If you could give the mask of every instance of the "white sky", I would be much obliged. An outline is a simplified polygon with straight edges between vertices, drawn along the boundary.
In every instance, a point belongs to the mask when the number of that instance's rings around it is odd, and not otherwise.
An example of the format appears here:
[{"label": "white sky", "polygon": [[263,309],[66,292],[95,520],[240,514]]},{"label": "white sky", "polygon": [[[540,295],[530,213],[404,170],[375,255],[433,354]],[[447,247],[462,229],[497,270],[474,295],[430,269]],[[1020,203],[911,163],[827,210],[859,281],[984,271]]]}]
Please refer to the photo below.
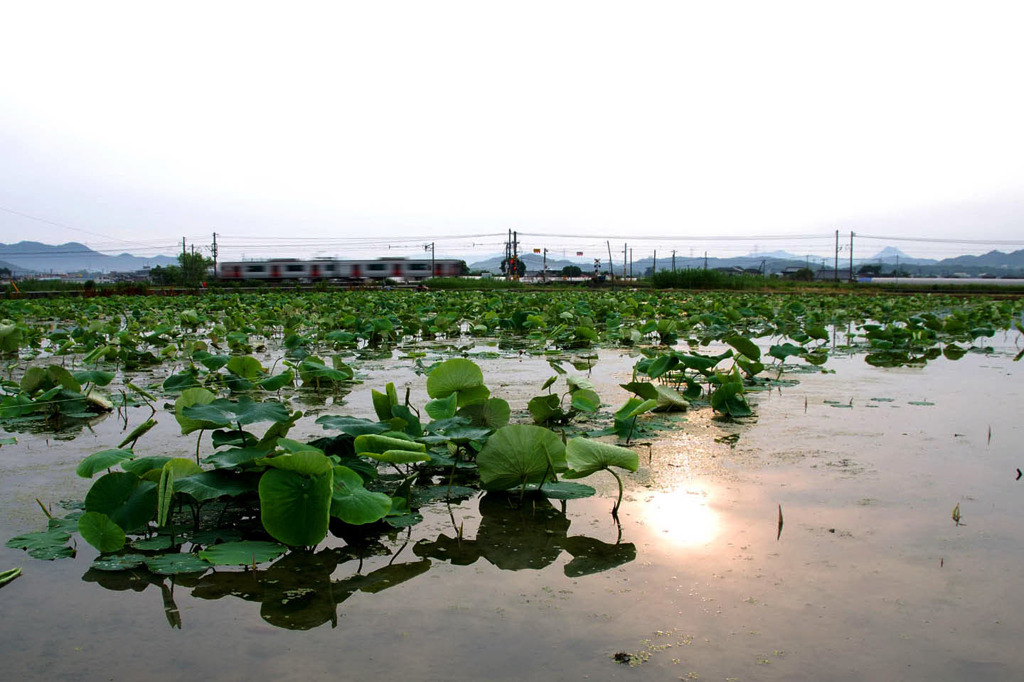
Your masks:
[{"label": "white sky", "polygon": [[[507,229],[521,231],[523,245],[600,257],[629,239],[639,249],[737,255],[751,251],[830,252],[834,230],[883,237],[977,240],[985,244],[892,242],[915,257],[1024,248],[1024,39],[1024,4],[975,2],[517,2],[234,3],[206,2],[3,2],[0,16],[0,241],[82,242],[103,252],[174,253],[182,239],[206,246],[216,230],[222,259],[298,255],[416,255],[433,239],[440,255],[500,253]],[[860,253],[878,251],[886,240],[863,239]],[[713,236],[750,236],[750,240],[707,241]]]}]

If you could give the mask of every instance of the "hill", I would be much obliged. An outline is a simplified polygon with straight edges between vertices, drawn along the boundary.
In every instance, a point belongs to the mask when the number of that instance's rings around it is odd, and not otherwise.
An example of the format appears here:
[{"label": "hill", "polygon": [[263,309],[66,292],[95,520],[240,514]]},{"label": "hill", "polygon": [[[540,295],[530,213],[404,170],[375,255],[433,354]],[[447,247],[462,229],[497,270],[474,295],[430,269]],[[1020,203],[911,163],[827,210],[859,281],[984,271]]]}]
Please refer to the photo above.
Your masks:
[{"label": "hill", "polygon": [[23,241],[12,244],[0,244],[0,260],[10,264],[8,267],[18,272],[50,273],[132,271],[139,270],[146,267],[177,265],[177,258],[168,256],[140,257],[125,253],[114,255],[103,254],[93,250],[81,243],[73,242],[57,245],[52,245],[31,241]]}]

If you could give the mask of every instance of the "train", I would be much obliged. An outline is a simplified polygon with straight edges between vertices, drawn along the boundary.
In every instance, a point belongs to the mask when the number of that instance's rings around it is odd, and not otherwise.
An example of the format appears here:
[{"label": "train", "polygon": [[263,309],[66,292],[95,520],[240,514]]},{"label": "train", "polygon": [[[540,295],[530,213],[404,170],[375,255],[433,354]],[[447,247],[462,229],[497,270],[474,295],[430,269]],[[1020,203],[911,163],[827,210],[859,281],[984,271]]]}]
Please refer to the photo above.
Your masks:
[{"label": "train", "polygon": [[338,281],[353,282],[373,280],[378,281],[391,280],[409,282],[417,282],[433,277],[452,277],[466,274],[465,261],[452,259],[435,259],[382,258],[373,260],[304,259],[282,258],[256,261],[224,262],[218,264],[216,274],[219,280],[230,281],[261,280],[266,281]]}]

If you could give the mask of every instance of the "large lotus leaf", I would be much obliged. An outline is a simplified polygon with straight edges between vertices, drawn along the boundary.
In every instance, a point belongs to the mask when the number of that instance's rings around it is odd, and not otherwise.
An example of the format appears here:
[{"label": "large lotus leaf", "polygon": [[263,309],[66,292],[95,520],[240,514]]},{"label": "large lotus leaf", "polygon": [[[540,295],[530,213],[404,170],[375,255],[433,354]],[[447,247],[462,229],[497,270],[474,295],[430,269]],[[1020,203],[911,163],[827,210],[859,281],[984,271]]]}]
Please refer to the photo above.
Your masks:
[{"label": "large lotus leaf", "polygon": [[490,392],[483,384],[483,375],[478,365],[468,359],[460,358],[452,358],[435,367],[427,377],[427,390],[430,397],[436,399],[445,398],[454,393],[458,395],[457,401],[459,407],[478,403],[486,400]]},{"label": "large lotus leaf", "polygon": [[169,456],[148,456],[135,459],[122,461],[120,466],[124,471],[135,474],[141,478],[145,477],[151,471],[161,469],[165,463],[171,459]]},{"label": "large lotus leaf", "polygon": [[660,385],[655,387],[657,404],[652,411],[659,412],[684,411],[689,408],[689,403],[678,391],[670,387]]},{"label": "large lotus leaf", "polygon": [[457,400],[458,396],[455,392],[446,397],[434,400],[429,402],[424,406],[427,413],[432,419],[440,421],[441,420],[450,419],[455,416],[457,408]]},{"label": "large lotus leaf", "polygon": [[330,459],[320,451],[310,447],[310,449],[261,459],[258,463],[277,469],[290,471],[309,476],[318,476],[329,472],[333,466]]},{"label": "large lotus leaf", "polygon": [[554,394],[546,394],[548,395],[537,396],[531,399],[528,403],[528,408],[535,422],[542,424],[562,418],[564,414],[560,407],[560,399],[558,395]]},{"label": "large lotus leaf", "polygon": [[175,402],[175,419],[180,425],[182,434],[185,435],[203,429],[216,429],[220,424],[218,423],[194,419],[185,416],[183,412],[185,408],[200,405],[206,405],[216,400],[216,394],[204,388],[189,388],[184,390]]},{"label": "large lotus leaf", "polygon": [[648,400],[652,399],[656,400],[658,397],[657,387],[652,382],[638,382],[634,381],[626,384],[620,384],[620,387],[638,396],[642,399]]},{"label": "large lotus leaf", "polygon": [[377,521],[385,517],[390,510],[392,502],[388,495],[369,491],[363,486],[363,479],[355,472],[345,466],[335,466],[334,471],[334,484],[333,495],[330,506],[330,514],[348,524],[361,525]]},{"label": "large lotus leaf", "polygon": [[105,475],[96,480],[85,497],[85,510],[99,512],[105,514],[115,523],[127,532],[131,532],[146,525],[157,513],[157,495],[156,484],[150,481],[144,481],[134,474],[125,472],[113,472]]},{"label": "large lotus leaf", "polygon": [[120,551],[125,543],[125,531],[104,514],[97,512],[87,512],[78,519],[78,531],[84,539],[101,553],[105,554]]},{"label": "large lotus leaf", "polygon": [[566,469],[565,447],[559,437],[552,431],[534,425],[508,425],[496,431],[478,455],[477,460],[483,488],[489,490],[503,490],[529,483],[542,483],[551,471],[558,472]]},{"label": "large lotus leaf", "polygon": [[76,469],[76,474],[81,477],[86,478],[91,478],[95,473],[109,468],[123,461],[134,458],[134,452],[130,449],[108,449],[91,454],[80,463]]},{"label": "large lotus leaf", "polygon": [[600,397],[595,391],[588,389],[575,390],[571,395],[571,401],[573,409],[583,412],[592,413],[597,411],[600,406]]},{"label": "large lotus leaf", "polygon": [[190,368],[178,373],[171,375],[163,382],[162,387],[165,391],[172,392],[181,391],[186,389],[199,387],[200,385],[197,379],[198,373],[194,368]]},{"label": "large lotus leaf", "polygon": [[237,425],[244,425],[266,421],[277,422],[287,421],[290,417],[288,410],[280,403],[275,401],[255,402],[247,396],[243,396],[236,402],[226,399],[218,399],[209,403],[184,408],[183,413],[186,417],[216,424],[219,428]]},{"label": "large lotus leaf", "polygon": [[199,502],[203,502],[221,497],[237,497],[248,493],[257,491],[258,485],[255,474],[241,476],[221,471],[208,471],[181,478],[174,479],[174,491],[186,494]]},{"label": "large lotus leaf", "polygon": [[35,558],[45,560],[73,557],[76,551],[66,544],[71,536],[66,530],[52,528],[46,531],[25,534],[13,537],[7,541],[6,546],[15,549],[24,549],[28,551],[29,555]]},{"label": "large lotus leaf", "polygon": [[391,450],[405,450],[420,453],[426,452],[426,446],[420,443],[378,434],[365,434],[356,437],[354,445],[356,454],[381,453]]},{"label": "large lotus leaf", "polygon": [[257,460],[265,457],[273,451],[273,447],[268,446],[266,447],[255,446],[244,448],[235,448],[227,450],[221,450],[203,459],[204,463],[212,465],[215,469],[229,469],[252,464]]},{"label": "large lotus leaf", "polygon": [[99,370],[88,370],[86,371],[76,372],[73,376],[80,384],[91,383],[97,386],[107,386],[115,377],[115,373]]},{"label": "large lotus leaf", "polygon": [[639,459],[636,452],[622,447],[584,438],[572,438],[566,446],[566,459],[570,469],[564,474],[563,478],[582,478],[604,469],[608,469],[613,466],[633,472],[637,471],[639,464]]},{"label": "large lotus leaf", "polygon": [[215,372],[226,365],[231,360],[231,356],[221,355],[213,355],[206,351],[197,351],[192,354],[192,359],[199,362],[211,371]]},{"label": "large lotus leaf", "polygon": [[659,377],[676,367],[680,362],[679,357],[673,354],[658,356],[649,366],[647,370],[648,376],[654,379]]},{"label": "large lotus leaf", "polygon": [[772,345],[769,350],[769,355],[783,361],[788,357],[793,356],[797,356],[804,352],[803,348],[787,342],[780,345]]},{"label": "large lotus leaf", "polygon": [[761,356],[761,349],[752,341],[745,337],[735,335],[725,336],[723,340],[738,352],[750,360],[755,361],[759,360]]},{"label": "large lotus leaf", "polygon": [[391,426],[387,423],[376,422],[366,419],[357,418],[348,416],[338,416],[330,415],[317,418],[316,423],[322,425],[324,429],[337,430],[349,435],[356,436],[367,434],[378,434],[390,430]]},{"label": "large lotus leaf", "polygon": [[388,463],[401,464],[431,461],[431,456],[423,452],[415,452],[408,450],[388,450],[382,453],[363,452],[359,454],[374,460]]},{"label": "large lotus leaf", "polygon": [[235,356],[230,358],[226,365],[228,371],[245,379],[255,381],[266,375],[266,370],[255,357],[247,356]]},{"label": "large lotus leaf", "polygon": [[293,370],[289,369],[277,375],[260,380],[258,383],[261,388],[268,391],[277,391],[284,387],[293,385],[295,375]]},{"label": "large lotus leaf", "polygon": [[299,374],[304,384],[314,385],[318,387],[322,384],[329,384],[346,381],[353,378],[352,370],[346,367],[338,368],[329,367],[319,358],[310,356],[303,359],[298,367]]},{"label": "large lotus leaf", "polygon": [[630,398],[614,415],[616,420],[628,420],[652,409],[657,406],[657,400],[641,400],[634,398]]},{"label": "large lotus leaf", "polygon": [[377,416],[380,421],[389,421],[392,417],[391,409],[393,405],[390,394],[371,389],[371,399],[373,407]]},{"label": "large lotus leaf", "polygon": [[420,438],[423,434],[423,428],[417,415],[407,405],[394,405],[390,408],[394,418],[391,421],[393,428],[404,431],[407,434],[415,438]]},{"label": "large lotus leaf", "polygon": [[199,573],[207,571],[212,565],[193,554],[173,552],[157,556],[147,557],[144,562],[148,570],[155,574],[166,575],[175,575],[185,573]]},{"label": "large lotus leaf", "polygon": [[547,481],[542,485],[532,484],[526,485],[526,492],[536,492],[550,499],[558,499],[562,500],[587,498],[595,495],[596,491],[593,487],[583,484],[563,480],[558,482]]},{"label": "large lotus leaf", "polygon": [[[269,469],[262,476],[258,487],[261,507],[261,519],[264,527],[273,538],[290,546],[315,546],[326,537],[331,507],[333,473],[330,468],[325,473],[309,476],[285,469]],[[295,457],[295,455],[287,455],[283,457]]]},{"label": "large lotus leaf", "polygon": [[239,541],[219,544],[198,552],[199,557],[214,565],[239,565],[250,566],[275,560],[287,551],[287,547],[281,544],[267,541]]},{"label": "large lotus leaf", "polygon": [[466,406],[458,411],[458,415],[469,418],[473,426],[491,429],[497,429],[507,425],[510,420],[511,410],[508,402],[500,398],[489,398],[484,402]]},{"label": "large lotus leaf", "polygon": [[124,554],[122,555],[110,555],[97,557],[93,562],[89,568],[101,571],[106,571],[111,572],[124,571],[144,565],[145,556],[140,554]]}]

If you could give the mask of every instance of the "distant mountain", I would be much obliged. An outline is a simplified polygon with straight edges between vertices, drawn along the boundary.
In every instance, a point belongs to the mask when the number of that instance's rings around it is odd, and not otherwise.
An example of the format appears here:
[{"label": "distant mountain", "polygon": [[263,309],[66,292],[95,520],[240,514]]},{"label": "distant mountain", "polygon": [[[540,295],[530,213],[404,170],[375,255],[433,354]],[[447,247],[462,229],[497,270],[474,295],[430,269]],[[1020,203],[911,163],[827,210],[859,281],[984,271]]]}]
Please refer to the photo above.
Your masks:
[{"label": "distant mountain", "polygon": [[945,259],[939,262],[940,265],[955,267],[967,267],[1013,269],[1024,269],[1024,249],[1008,253],[994,250],[979,256],[968,255]]},{"label": "distant mountain", "polygon": [[897,263],[901,265],[935,265],[938,261],[931,259],[914,258],[894,247],[885,247],[878,254],[864,262],[873,264],[880,263],[890,265],[896,265]]},{"label": "distant mountain", "polygon": [[45,273],[133,271],[148,267],[177,265],[177,258],[168,256],[140,257],[125,253],[114,256],[100,253],[80,243],[70,242],[59,245],[51,245],[30,241],[24,241],[13,244],[0,244],[0,260],[8,262],[12,270]]}]

